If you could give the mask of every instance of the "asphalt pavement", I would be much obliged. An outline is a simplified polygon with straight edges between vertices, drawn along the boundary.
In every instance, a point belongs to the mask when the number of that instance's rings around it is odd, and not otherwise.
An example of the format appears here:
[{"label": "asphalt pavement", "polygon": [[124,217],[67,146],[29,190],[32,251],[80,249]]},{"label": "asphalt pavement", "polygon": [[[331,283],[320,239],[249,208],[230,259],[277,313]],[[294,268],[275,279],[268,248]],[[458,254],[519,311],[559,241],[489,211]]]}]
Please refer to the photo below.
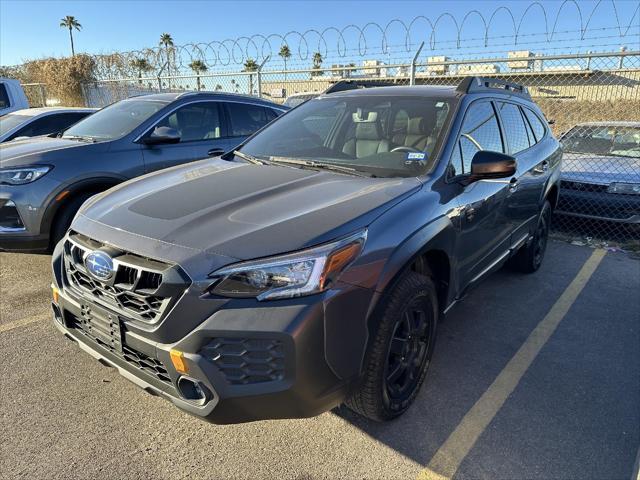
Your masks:
[{"label": "asphalt pavement", "polygon": [[50,317],[50,256],[0,253],[0,478],[59,479],[63,478],[138,479],[226,478],[295,479],[347,478],[616,479],[632,480],[640,442],[640,261],[618,252],[608,252],[553,241],[542,269],[532,276],[503,270],[494,274],[453,309],[442,324],[430,372],[414,406],[400,419],[383,425],[364,420],[343,407],[311,419],[268,421],[226,426],[210,425],[183,413],[164,400],[149,395],[93,359],[57,332]]}]

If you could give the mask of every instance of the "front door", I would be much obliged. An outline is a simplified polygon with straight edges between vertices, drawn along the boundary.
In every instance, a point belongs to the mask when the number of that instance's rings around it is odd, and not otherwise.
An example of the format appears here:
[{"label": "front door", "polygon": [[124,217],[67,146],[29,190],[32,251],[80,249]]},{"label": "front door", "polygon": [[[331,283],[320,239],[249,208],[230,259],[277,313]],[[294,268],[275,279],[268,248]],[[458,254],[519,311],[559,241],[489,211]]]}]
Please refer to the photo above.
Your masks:
[{"label": "front door", "polygon": [[219,103],[215,101],[189,103],[180,107],[160,120],[151,130],[162,126],[174,128],[180,133],[180,142],[175,144],[154,145],[144,146],[143,152],[146,171],[149,172],[192,161],[197,160],[225,153],[229,143],[223,120],[223,111]]},{"label": "front door", "polygon": [[481,277],[508,255],[510,244],[511,226],[506,216],[506,202],[510,192],[510,179],[502,180],[482,180],[463,186],[465,180],[470,174],[472,158],[480,149],[505,153],[500,129],[493,105],[490,101],[478,101],[471,104],[466,114],[451,162],[451,167],[454,171],[455,177],[461,184],[461,191],[457,198],[460,210],[460,232],[455,250],[459,263],[459,273],[460,287],[464,288]]}]

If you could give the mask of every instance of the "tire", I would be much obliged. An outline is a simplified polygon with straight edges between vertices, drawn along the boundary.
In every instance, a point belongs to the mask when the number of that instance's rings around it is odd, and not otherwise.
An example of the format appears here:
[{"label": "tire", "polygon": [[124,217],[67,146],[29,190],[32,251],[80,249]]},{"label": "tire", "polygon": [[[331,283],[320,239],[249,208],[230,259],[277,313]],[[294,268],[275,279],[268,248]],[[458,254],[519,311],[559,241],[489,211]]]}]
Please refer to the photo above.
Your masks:
[{"label": "tire", "polygon": [[387,298],[380,311],[378,321],[378,330],[368,351],[363,374],[355,390],[345,402],[350,409],[363,416],[376,421],[387,421],[399,416],[407,410],[415,399],[423,382],[429,366],[435,343],[438,314],[438,304],[435,284],[431,278],[409,271],[403,276]]},{"label": "tire", "polygon": [[534,235],[531,241],[520,249],[510,262],[514,269],[523,273],[534,273],[539,269],[543,261],[548,241],[551,220],[552,208],[549,201],[545,200],[539,216],[538,221]]},{"label": "tire", "polygon": [[62,239],[68,230],[75,215],[84,202],[97,193],[95,192],[90,192],[77,195],[66,202],[61,208],[54,218],[52,228],[51,226],[50,247],[52,250]]}]

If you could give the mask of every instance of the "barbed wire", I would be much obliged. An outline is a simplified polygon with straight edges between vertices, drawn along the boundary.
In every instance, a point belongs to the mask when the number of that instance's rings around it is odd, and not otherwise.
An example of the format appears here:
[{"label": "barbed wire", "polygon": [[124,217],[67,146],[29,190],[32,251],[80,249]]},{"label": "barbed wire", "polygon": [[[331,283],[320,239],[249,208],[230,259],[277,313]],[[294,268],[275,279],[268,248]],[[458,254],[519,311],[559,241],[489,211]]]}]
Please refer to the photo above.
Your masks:
[{"label": "barbed wire", "polygon": [[[610,38],[625,38],[640,18],[640,3],[635,9],[628,22],[621,21],[615,0],[598,0],[590,11],[576,0],[563,0],[554,16],[549,14],[543,4],[538,1],[531,2],[518,18],[509,7],[499,6],[486,16],[476,9],[467,12],[459,19],[447,11],[433,19],[420,14],[409,21],[394,18],[383,25],[371,21],[362,26],[350,24],[340,28],[308,29],[302,32],[292,30],[284,34],[257,34],[229,39],[178,45],[162,45],[132,51],[93,55],[96,65],[96,78],[116,78],[120,76],[145,75],[154,72],[159,75],[175,74],[195,69],[194,64],[201,71],[242,65],[252,59],[257,65],[267,60],[274,61],[279,54],[281,47],[286,45],[291,53],[290,63],[309,62],[317,52],[324,61],[329,57],[337,61],[347,61],[372,55],[413,55],[416,46],[424,42],[423,56],[433,52],[462,51],[481,46],[469,47],[469,43],[480,41],[486,49],[492,40],[509,40],[493,46],[520,46],[523,40],[537,37],[538,41],[528,40],[527,45],[556,43],[560,41],[583,41],[588,32],[607,30],[618,32]],[[543,19],[544,30],[536,33],[523,33],[522,29],[534,14]],[[567,16],[572,10],[578,23],[575,30],[558,30],[561,15]],[[615,19],[615,24],[605,29],[590,27],[595,14]],[[464,36],[465,30],[474,19],[482,24],[481,35],[470,38]],[[508,20],[500,24],[511,30],[509,34],[489,35],[502,16]],[[443,40],[442,29],[453,32],[453,39]],[[575,33],[573,40],[559,39],[559,34]]]}]

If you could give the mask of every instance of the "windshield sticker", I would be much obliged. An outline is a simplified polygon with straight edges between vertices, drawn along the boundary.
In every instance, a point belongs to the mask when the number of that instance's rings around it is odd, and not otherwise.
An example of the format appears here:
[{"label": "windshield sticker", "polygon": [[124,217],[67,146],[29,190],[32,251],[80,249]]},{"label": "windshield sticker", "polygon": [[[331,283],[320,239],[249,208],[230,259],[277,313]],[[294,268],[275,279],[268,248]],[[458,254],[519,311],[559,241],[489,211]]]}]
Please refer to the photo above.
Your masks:
[{"label": "windshield sticker", "polygon": [[420,152],[408,152],[407,155],[407,160],[416,161],[424,160],[426,157],[426,153]]}]

